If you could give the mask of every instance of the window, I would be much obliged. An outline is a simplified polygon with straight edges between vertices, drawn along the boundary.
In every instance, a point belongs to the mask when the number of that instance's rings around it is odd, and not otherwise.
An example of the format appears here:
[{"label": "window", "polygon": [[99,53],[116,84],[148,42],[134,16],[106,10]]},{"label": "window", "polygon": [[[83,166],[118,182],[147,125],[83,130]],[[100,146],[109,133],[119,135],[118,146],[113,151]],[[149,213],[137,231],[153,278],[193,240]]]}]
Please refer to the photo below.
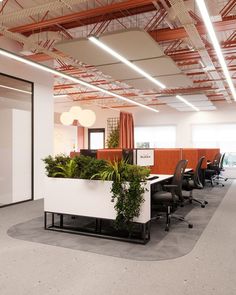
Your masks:
[{"label": "window", "polygon": [[235,138],[236,130],[236,124],[207,124],[203,125],[192,125],[192,138],[193,146],[201,148],[209,148],[213,147],[220,148],[221,153],[226,153],[224,162],[225,166],[236,166],[236,136]]},{"label": "window", "polygon": [[205,125],[193,125],[192,130],[192,138],[193,146],[196,147],[207,147],[211,148],[212,147],[216,147],[220,148],[222,152],[236,152],[236,136],[235,138],[236,130],[236,124],[207,124]]},{"label": "window", "polygon": [[105,146],[105,130],[104,128],[101,128],[97,129],[88,129],[88,148],[91,149],[103,149]]},{"label": "window", "polygon": [[174,126],[149,126],[145,127],[135,127],[134,133],[135,141],[135,147],[138,148],[174,148],[176,144],[176,127]]}]

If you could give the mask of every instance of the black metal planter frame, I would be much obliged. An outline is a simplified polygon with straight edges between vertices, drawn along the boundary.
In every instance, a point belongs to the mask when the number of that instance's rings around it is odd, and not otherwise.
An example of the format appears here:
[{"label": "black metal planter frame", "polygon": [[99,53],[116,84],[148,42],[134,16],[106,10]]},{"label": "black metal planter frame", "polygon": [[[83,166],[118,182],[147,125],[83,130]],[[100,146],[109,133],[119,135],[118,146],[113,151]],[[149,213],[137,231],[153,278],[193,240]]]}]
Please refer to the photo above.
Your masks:
[{"label": "black metal planter frame", "polygon": [[[77,215],[73,215],[61,213],[44,211],[44,229],[49,230],[61,232],[65,232],[75,234],[83,235],[87,236],[103,238],[112,240],[116,240],[130,242],[140,244],[146,244],[150,239],[150,226],[151,222],[143,223],[133,223],[141,228],[140,229],[138,236],[132,232],[127,232],[123,233],[120,231],[116,231],[108,232],[104,232],[103,225],[104,221],[111,221],[113,220],[98,218],[81,216]],[[95,225],[93,229],[86,227],[72,227],[64,224],[64,216],[86,218],[86,219],[90,218],[91,220],[95,221],[94,225]],[[51,215],[51,223],[48,223],[48,215]],[[59,222],[55,222],[55,215],[59,217]]]}]

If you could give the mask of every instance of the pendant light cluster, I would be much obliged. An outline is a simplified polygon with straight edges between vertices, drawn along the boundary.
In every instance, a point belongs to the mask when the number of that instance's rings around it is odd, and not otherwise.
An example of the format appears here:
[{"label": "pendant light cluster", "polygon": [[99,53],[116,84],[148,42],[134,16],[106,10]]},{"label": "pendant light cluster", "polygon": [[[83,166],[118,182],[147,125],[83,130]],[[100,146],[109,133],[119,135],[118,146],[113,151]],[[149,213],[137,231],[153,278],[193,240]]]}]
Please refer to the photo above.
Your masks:
[{"label": "pendant light cluster", "polygon": [[96,120],[96,116],[94,112],[92,110],[86,109],[82,109],[78,106],[72,106],[68,112],[63,112],[60,117],[60,120],[62,124],[68,126],[73,124],[74,120],[78,120],[79,123],[84,127],[90,127],[94,124]]}]

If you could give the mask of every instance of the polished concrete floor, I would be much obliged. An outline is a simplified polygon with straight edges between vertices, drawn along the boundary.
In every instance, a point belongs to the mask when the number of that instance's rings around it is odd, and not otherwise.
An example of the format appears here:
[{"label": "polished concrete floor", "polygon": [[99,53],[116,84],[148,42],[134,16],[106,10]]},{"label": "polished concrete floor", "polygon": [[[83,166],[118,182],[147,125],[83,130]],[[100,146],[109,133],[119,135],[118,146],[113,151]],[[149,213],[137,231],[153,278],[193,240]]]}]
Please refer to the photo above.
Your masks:
[{"label": "polished concrete floor", "polygon": [[7,230],[14,225],[40,216],[42,208],[35,202],[31,202],[0,209],[0,295],[7,295],[17,294],[22,295],[43,295],[59,294],[68,295],[101,295],[123,294],[132,295],[152,295],[156,294],[167,295],[190,295],[194,294],[209,295],[236,295],[236,284],[235,280],[236,274],[236,197],[236,182],[234,182],[214,214],[192,251],[186,255],[179,258],[159,261],[138,261],[118,258],[109,256],[31,242],[15,239],[7,235]]}]

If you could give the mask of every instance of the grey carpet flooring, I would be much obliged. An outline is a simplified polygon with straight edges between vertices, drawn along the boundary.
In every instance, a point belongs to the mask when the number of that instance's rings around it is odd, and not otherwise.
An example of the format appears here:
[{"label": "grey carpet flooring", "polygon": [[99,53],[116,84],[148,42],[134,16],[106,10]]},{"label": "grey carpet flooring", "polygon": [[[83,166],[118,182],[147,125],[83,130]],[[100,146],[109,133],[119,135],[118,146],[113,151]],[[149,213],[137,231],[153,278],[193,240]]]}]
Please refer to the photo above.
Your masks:
[{"label": "grey carpet flooring", "polygon": [[195,226],[190,230],[185,223],[173,220],[169,233],[164,231],[165,223],[165,219],[159,219],[152,222],[151,229],[151,240],[145,245],[135,244],[92,237],[83,236],[72,234],[56,232],[44,230],[43,225],[43,217],[41,216],[23,223],[17,224],[12,227],[8,230],[8,235],[14,238],[27,241],[68,248],[76,250],[93,252],[94,253],[122,258],[143,261],[154,261],[172,259],[188,254],[194,247],[199,238],[231,185],[231,181],[227,181],[224,187],[206,187],[204,190],[194,191],[194,197],[201,199],[202,195],[209,203],[204,209],[196,204],[187,204],[183,208],[179,208],[176,212],[176,214],[184,215]]}]

